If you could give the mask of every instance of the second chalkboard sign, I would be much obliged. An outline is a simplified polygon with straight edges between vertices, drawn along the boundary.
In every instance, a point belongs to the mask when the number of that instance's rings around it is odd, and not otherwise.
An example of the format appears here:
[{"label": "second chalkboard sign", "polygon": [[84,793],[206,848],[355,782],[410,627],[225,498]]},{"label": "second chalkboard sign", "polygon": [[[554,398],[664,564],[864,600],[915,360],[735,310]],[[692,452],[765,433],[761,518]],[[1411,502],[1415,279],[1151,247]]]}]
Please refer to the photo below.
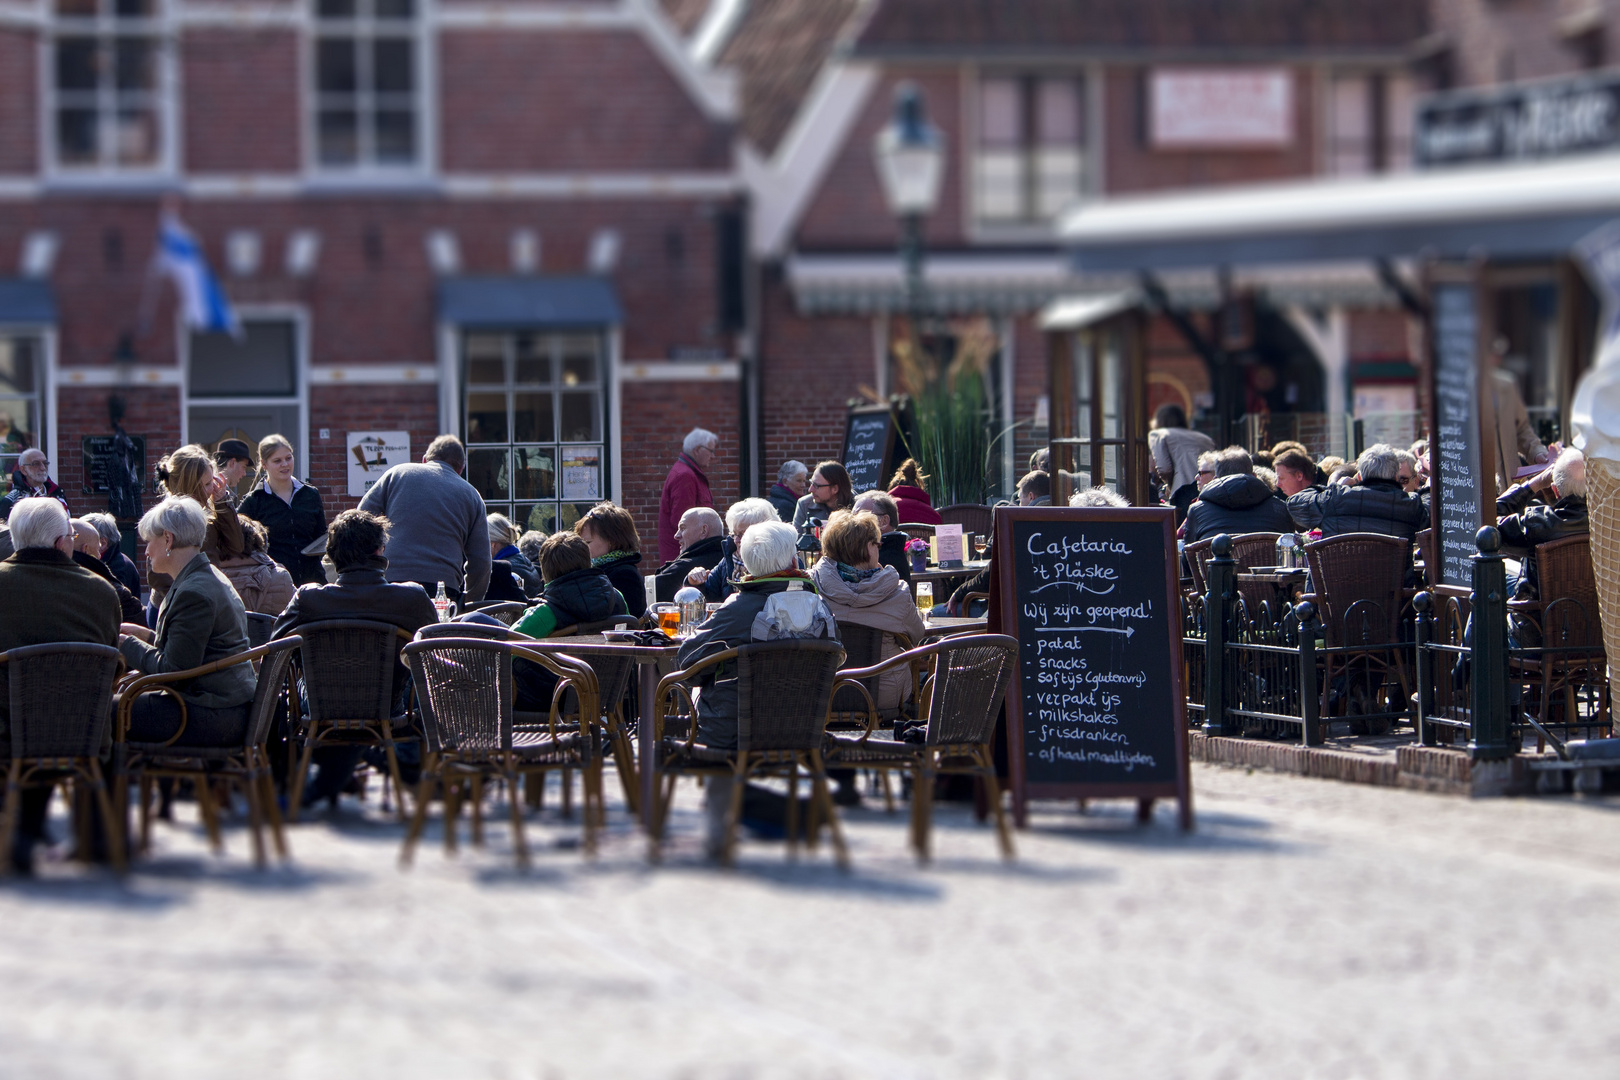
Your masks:
[{"label": "second chalkboard sign", "polygon": [[892,471],[897,429],[894,409],[887,405],[856,406],[849,410],[841,462],[848,473],[855,492],[886,489]]},{"label": "second chalkboard sign", "polygon": [[1479,288],[1473,267],[1438,267],[1431,270],[1430,289],[1431,310],[1430,429],[1435,435],[1431,443],[1431,523],[1436,540],[1437,564],[1429,569],[1431,584],[1463,588],[1471,586],[1471,560],[1476,551],[1475,537],[1481,525],[1494,522],[1494,489],[1490,481],[1495,469],[1491,440],[1486,435],[1492,424],[1484,386],[1488,386],[1489,372],[1483,367]]},{"label": "second chalkboard sign", "polygon": [[1184,828],[1191,825],[1179,595],[1173,509],[997,508],[995,522],[1001,631],[1019,639],[1018,691],[1008,695],[1008,746],[1015,815],[1022,824],[1030,798],[1136,797],[1147,807],[1157,796],[1179,799]]}]

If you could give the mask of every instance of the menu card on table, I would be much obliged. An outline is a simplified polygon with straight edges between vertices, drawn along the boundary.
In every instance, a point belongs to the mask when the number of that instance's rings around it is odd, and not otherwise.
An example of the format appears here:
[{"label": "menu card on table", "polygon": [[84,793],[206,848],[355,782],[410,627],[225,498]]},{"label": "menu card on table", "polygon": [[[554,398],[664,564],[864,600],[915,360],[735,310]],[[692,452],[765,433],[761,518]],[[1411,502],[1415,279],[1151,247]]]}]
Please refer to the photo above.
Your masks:
[{"label": "menu card on table", "polygon": [[935,540],[936,562],[940,568],[958,568],[964,563],[964,526],[960,524],[943,524],[935,528]]}]

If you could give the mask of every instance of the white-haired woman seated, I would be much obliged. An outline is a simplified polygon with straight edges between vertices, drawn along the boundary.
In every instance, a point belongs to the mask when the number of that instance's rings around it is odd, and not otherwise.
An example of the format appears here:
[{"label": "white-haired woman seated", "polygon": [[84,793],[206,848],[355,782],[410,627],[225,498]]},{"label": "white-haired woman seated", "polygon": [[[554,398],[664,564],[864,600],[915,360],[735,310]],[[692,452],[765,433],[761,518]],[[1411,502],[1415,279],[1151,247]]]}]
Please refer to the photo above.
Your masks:
[{"label": "white-haired woman seated", "polygon": [[707,602],[714,603],[722,601],[733,592],[735,582],[742,577],[743,571],[739,550],[742,537],[751,526],[780,520],[776,509],[768,500],[756,497],[741,500],[730,507],[725,516],[727,534],[722,543],[722,558],[711,570],[695,569],[688,575],[687,583],[702,588]]},{"label": "white-haired woman seated", "polygon": [[[773,596],[798,589],[814,599],[816,610],[804,623],[812,628],[809,636],[836,638],[836,621],[817,593],[810,575],[796,567],[796,529],[776,518],[772,508],[772,520],[747,528],[740,543],[741,556],[746,572],[732,597],[688,639],[677,654],[676,668],[685,668],[713,653],[756,641],[756,617],[762,614]],[[702,688],[697,705],[697,741],[714,749],[734,749],[737,745],[737,688],[735,671],[730,663],[709,668],[699,677]]]},{"label": "white-haired woman seated", "polygon": [[[138,525],[150,569],[174,578],[158,612],[154,645],[128,635],[120,639],[120,649],[129,667],[149,675],[189,670],[248,649],[245,609],[233,586],[202,551],[208,524],[206,512],[194,499],[171,495],[147,512]],[[255,681],[251,666],[243,663],[194,679],[176,687],[186,703],[187,718],[181,746],[219,747],[237,744],[244,738]],[[128,739],[132,742],[161,742],[173,736],[180,725],[180,708],[169,694],[153,692],[141,695],[133,709]]]}]

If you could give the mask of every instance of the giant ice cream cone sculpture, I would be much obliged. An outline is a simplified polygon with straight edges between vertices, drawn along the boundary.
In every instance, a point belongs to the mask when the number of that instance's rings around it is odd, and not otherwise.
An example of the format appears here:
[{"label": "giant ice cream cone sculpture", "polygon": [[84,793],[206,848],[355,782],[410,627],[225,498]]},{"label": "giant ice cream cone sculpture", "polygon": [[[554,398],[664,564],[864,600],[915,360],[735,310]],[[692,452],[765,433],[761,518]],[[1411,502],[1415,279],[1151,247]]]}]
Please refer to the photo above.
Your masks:
[{"label": "giant ice cream cone sculpture", "polygon": [[1573,445],[1585,454],[1591,551],[1606,649],[1612,673],[1620,668],[1620,341],[1610,341],[1601,354],[1597,364],[1582,377],[1572,407]]}]

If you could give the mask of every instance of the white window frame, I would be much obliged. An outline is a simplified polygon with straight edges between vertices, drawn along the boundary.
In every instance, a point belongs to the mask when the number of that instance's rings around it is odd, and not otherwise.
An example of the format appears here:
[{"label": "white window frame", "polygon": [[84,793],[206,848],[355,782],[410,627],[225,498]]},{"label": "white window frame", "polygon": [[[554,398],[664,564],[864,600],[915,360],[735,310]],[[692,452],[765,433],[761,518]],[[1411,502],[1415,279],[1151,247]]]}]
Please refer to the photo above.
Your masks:
[{"label": "white window frame", "polygon": [[[304,43],[300,52],[301,126],[305,177],[321,184],[337,186],[366,186],[419,183],[437,174],[438,130],[436,43],[438,13],[432,0],[416,0],[416,13],[409,22],[412,28],[409,35],[389,33],[384,36],[409,36],[414,46],[413,108],[416,118],[416,160],[410,163],[380,163],[365,150],[368,137],[361,124],[362,153],[354,164],[326,164],[320,159],[319,118],[322,103],[318,83],[318,49],[323,30],[341,28],[366,41],[373,40],[376,26],[392,27],[396,20],[379,20],[367,14],[350,19],[325,19],[318,14],[318,0],[304,0]],[[355,101],[364,103],[370,93],[361,78]],[[357,6],[374,0],[356,0]]]},{"label": "white window frame", "polygon": [[[153,0],[154,15],[140,19],[118,19],[111,14],[113,0],[100,0],[97,15],[91,18],[56,15],[53,0],[41,0],[44,33],[39,36],[37,65],[41,108],[37,148],[48,178],[59,181],[97,183],[164,178],[174,175],[179,158],[181,134],[174,0]],[[145,36],[154,40],[157,84],[154,92],[160,128],[158,153],[152,164],[122,165],[104,158],[93,165],[64,164],[58,152],[57,136],[61,97],[56,84],[56,47],[58,38],[92,36],[101,41],[121,34]],[[96,89],[98,117],[116,109],[116,90],[109,81]]]},{"label": "white window frame", "polygon": [[[1105,88],[1100,65],[1085,64],[1072,67],[1049,68],[1045,67],[1023,68],[965,66],[961,72],[960,88],[964,134],[955,156],[962,179],[960,190],[962,220],[972,240],[991,243],[1051,240],[1062,212],[1047,221],[1039,218],[993,219],[978,216],[978,162],[981,145],[982,117],[981,85],[986,79],[1007,78],[1061,79],[1080,84],[1082,96],[1080,118],[1083,128],[1079,149],[1081,157],[1079,184],[1069,210],[1102,192],[1104,138],[1102,97]],[[1032,164],[1038,159],[1037,147],[1026,147],[1026,161]]]},{"label": "white window frame", "polygon": [[241,322],[266,321],[284,321],[293,323],[296,386],[294,395],[257,395],[222,397],[208,396],[193,398],[190,391],[191,362],[191,329],[179,315],[176,320],[176,338],[179,349],[182,375],[179,388],[180,438],[182,445],[192,442],[189,427],[191,406],[222,407],[295,406],[299,411],[300,421],[296,444],[296,462],[307,476],[311,464],[309,456],[310,424],[310,319],[308,309],[301,305],[281,304],[235,305],[235,311]]}]

